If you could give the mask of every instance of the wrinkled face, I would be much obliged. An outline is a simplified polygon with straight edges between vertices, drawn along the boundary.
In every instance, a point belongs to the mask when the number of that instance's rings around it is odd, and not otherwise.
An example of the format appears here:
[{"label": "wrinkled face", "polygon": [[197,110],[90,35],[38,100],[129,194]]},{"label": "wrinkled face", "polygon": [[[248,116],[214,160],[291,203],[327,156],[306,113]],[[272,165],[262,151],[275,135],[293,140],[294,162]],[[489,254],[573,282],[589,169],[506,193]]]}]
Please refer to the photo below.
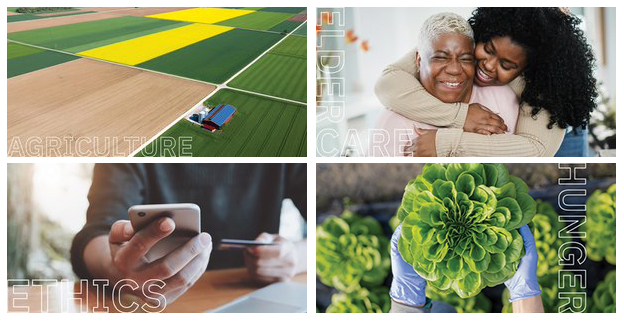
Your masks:
[{"label": "wrinkled face", "polygon": [[468,102],[471,93],[474,80],[475,68],[474,48],[472,39],[464,35],[456,33],[447,33],[439,36],[431,43],[430,50],[417,54],[417,61],[420,71],[420,80],[424,88],[431,94],[445,103],[462,102]]},{"label": "wrinkled face", "polygon": [[516,43],[508,36],[502,37],[493,37],[490,41],[477,43],[475,51],[475,55],[477,62],[477,68],[475,82],[480,86],[495,86],[506,85],[518,76],[524,69],[526,65],[527,54],[525,49],[520,45]]}]

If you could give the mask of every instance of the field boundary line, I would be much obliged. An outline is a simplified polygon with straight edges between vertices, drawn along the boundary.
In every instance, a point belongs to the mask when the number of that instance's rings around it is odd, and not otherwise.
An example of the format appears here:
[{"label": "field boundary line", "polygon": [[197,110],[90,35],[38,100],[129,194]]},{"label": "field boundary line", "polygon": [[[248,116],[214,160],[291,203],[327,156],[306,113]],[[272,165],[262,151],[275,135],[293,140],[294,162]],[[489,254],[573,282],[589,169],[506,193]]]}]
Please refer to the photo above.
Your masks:
[{"label": "field boundary line", "polygon": [[[236,27],[224,25],[220,25],[217,23],[225,21],[230,19],[223,20],[216,23],[198,22],[186,20],[181,20],[162,18],[143,16],[145,17],[164,20],[173,21],[181,21],[186,22],[203,24],[212,25],[216,25],[229,27],[246,30],[264,32],[282,34],[282,32],[276,31],[265,30],[246,28],[240,27]],[[307,22],[307,18],[306,20],[302,21],[301,22],[298,26],[289,33],[286,35],[289,35],[300,27],[305,23]],[[287,20],[283,20],[282,22],[289,21]],[[277,24],[273,26],[274,28]],[[297,15],[296,13],[295,16]]]},{"label": "field boundary line", "polygon": [[[248,30],[250,31],[265,32],[269,33],[282,34],[282,32],[266,30],[237,27],[225,25],[221,25],[217,23],[195,22],[196,21],[183,20],[169,19],[144,16],[145,17],[155,19],[165,20],[169,21],[186,22],[196,24],[213,25],[226,27],[230,27],[234,29]],[[307,22],[307,20],[303,22],[293,30],[293,31],[300,27],[304,22]]]},{"label": "field boundary line", "polygon": [[[216,87],[214,91],[210,93],[198,103],[194,105],[188,110],[167,126],[136,149],[134,152],[130,153],[129,157],[133,157],[139,152],[156,139],[160,136],[166,131],[182,119],[191,112],[199,105],[209,98],[221,89],[233,89],[235,88],[228,87],[227,84],[267,53],[272,49],[283,41],[294,32],[302,26],[308,20],[306,20],[297,27],[273,45],[266,50],[252,61],[236,73],[226,81]],[[289,101],[290,100],[278,97],[274,97],[254,92],[249,91],[246,93],[250,93],[267,97],[283,100]],[[306,103],[296,102],[297,104],[306,106]],[[241,91],[245,92],[239,89],[235,89]]]},{"label": "field boundary line", "polygon": [[153,141],[160,136],[178,122],[183,119],[184,119],[187,114],[192,111],[200,105],[202,105],[204,101],[208,99],[222,88],[222,85],[218,85],[215,89],[197,103],[184,113],[178,117],[172,122],[164,128],[141,145],[138,148],[128,155],[128,157],[133,157],[142,150]]},{"label": "field boundary line", "polygon": [[282,101],[299,105],[307,105],[306,103],[289,99],[270,95],[242,89],[233,87],[230,87],[226,85],[224,85],[225,88],[231,90],[238,91],[264,97]]},{"label": "field boundary line", "polygon": [[[248,68],[271,50],[278,45],[294,32],[300,27],[304,24],[302,22],[302,24],[289,33],[287,34],[281,39],[262,53],[248,64],[228,79],[222,84],[226,84],[226,85],[243,72]],[[307,22],[307,19],[306,21],[303,22]]]},{"label": "field boundary line", "polygon": [[[210,85],[217,87],[221,86],[228,89],[254,94],[265,97],[302,105],[306,105],[306,103],[285,98],[243,89],[227,86],[227,83],[234,79],[231,78],[238,76],[239,72],[230,78],[225,82],[221,84],[212,83],[207,81],[200,80],[186,77],[157,71],[120,63],[82,55],[62,50],[49,48],[41,46],[8,39],[8,41],[27,46],[74,56],[81,58],[92,60],[124,67],[132,68],[138,70],[177,78],[185,80],[197,82]],[[250,65],[246,65],[245,70]],[[251,64],[257,61],[255,60]]]},{"label": "field boundary line", "polygon": [[139,67],[101,59],[93,57],[81,55],[74,53],[57,49],[53,49],[37,45],[22,42],[9,39],[6,39],[10,42],[12,42],[41,49],[70,55],[101,62],[119,66],[124,67],[132,68],[137,70],[154,73],[167,76],[174,77],[181,79],[197,82],[210,85],[211,85],[216,87],[220,85],[206,81],[185,77],[153,70],[143,68]]}]

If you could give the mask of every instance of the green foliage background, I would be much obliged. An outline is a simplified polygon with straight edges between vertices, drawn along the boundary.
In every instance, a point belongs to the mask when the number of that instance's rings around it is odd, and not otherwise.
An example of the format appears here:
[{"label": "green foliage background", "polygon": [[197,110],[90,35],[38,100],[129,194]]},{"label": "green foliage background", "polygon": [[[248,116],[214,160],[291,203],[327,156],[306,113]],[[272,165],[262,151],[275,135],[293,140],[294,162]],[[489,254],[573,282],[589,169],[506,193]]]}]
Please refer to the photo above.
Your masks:
[{"label": "green foliage background", "polygon": [[321,225],[317,227],[317,237],[316,241],[317,251],[316,272],[322,283],[346,293],[353,293],[363,286],[372,287],[381,285],[388,274],[390,269],[389,246],[389,240],[384,236],[382,226],[372,217],[363,218],[346,210],[340,217],[330,217]]},{"label": "green foliage background", "polygon": [[616,185],[612,184],[606,191],[596,190],[588,199],[586,206],[587,223],[583,227],[588,234],[586,238],[587,253],[590,259],[597,261],[601,261],[605,259],[611,264],[616,265]]}]

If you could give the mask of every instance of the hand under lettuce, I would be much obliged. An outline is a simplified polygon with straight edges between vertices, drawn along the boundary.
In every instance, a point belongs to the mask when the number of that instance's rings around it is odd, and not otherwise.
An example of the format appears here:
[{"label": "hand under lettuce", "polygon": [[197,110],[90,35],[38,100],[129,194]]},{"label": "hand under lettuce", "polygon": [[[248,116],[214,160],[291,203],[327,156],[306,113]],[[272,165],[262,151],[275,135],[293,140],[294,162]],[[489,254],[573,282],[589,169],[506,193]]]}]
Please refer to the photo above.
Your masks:
[{"label": "hand under lettuce", "polygon": [[454,292],[462,298],[474,297],[485,287],[501,284],[513,276],[524,253],[522,236],[516,230],[531,221],[536,213],[536,202],[529,196],[527,185],[519,178],[509,174],[504,164],[426,164],[423,173],[408,183],[397,216],[402,225],[401,238],[398,245],[401,255],[436,291],[446,293]]}]

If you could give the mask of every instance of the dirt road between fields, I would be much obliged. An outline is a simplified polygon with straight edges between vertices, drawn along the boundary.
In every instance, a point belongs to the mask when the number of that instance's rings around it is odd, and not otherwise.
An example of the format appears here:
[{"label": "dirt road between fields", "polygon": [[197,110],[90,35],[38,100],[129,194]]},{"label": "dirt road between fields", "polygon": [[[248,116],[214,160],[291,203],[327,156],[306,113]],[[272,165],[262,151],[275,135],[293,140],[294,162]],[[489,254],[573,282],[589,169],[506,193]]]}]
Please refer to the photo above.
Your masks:
[{"label": "dirt road between fields", "polygon": [[214,90],[214,86],[184,79],[83,58],[7,79],[7,122],[8,156],[127,156],[143,143],[155,135]]}]

